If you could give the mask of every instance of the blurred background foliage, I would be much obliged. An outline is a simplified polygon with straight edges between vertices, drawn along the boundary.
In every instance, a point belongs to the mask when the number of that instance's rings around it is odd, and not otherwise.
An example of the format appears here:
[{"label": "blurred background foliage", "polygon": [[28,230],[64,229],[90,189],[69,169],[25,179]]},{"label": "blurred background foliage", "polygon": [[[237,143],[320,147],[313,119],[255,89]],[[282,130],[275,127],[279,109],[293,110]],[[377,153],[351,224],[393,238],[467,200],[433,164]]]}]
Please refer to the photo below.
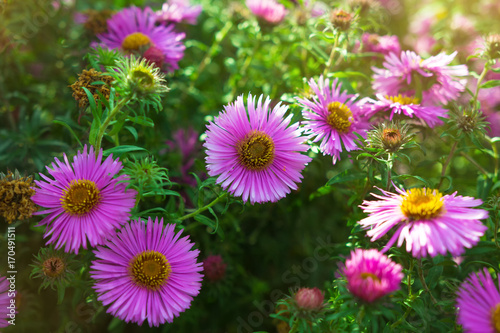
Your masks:
[{"label": "blurred background foliage", "polygon": [[[298,190],[277,203],[246,205],[235,203],[221,216],[225,204],[214,205],[218,226],[217,232],[199,220],[190,219],[182,225],[201,251],[200,261],[211,254],[220,254],[227,265],[226,278],[217,282],[204,281],[200,295],[195,298],[190,308],[172,323],[155,328],[124,323],[107,314],[92,292],[87,266],[82,264],[73,285],[66,289],[63,302],[58,304],[58,294],[49,288],[38,292],[40,280],[30,278],[32,258],[44,244],[41,228],[35,227],[38,217],[16,225],[17,287],[20,295],[16,327],[8,327],[5,332],[248,332],[248,327],[256,331],[277,332],[276,322],[267,315],[274,310],[268,303],[276,293],[289,294],[291,286],[314,286],[337,293],[332,283],[338,262],[354,247],[373,247],[355,223],[363,216],[358,206],[366,196],[367,177],[351,176],[362,173],[361,162],[344,159],[336,165],[313,149],[309,154],[315,158],[304,171],[304,179]],[[214,198],[213,185],[201,190],[200,185],[206,178],[202,139],[206,124],[227,104],[242,94],[268,94],[275,101],[290,104],[296,121],[300,120],[300,108],[293,105],[294,97],[305,92],[306,80],[323,72],[334,37],[328,18],[304,21],[293,1],[283,1],[291,11],[285,22],[276,26],[267,25],[253,17],[242,1],[200,0],[203,10],[196,25],[180,24],[177,29],[186,33],[186,50],[179,69],[166,77],[170,90],[162,99],[163,111],[148,113],[155,127],[132,124],[136,131],[121,131],[120,144],[145,147],[148,152],[127,153],[122,156],[123,163],[131,163],[152,155],[160,168],[167,168],[171,184],[167,189],[181,194],[153,195],[141,201],[137,216],[157,215],[146,210],[162,206],[165,218],[173,221],[187,209],[195,208],[202,193],[202,205]],[[75,13],[87,10],[119,9],[132,5],[160,8],[163,1],[92,0],[60,3],[47,0],[0,1],[0,171],[19,169],[20,173],[37,175],[57,157],[74,155],[80,146],[62,122],[72,128],[82,142],[87,142],[92,115],[79,109],[69,87],[89,65],[85,57],[95,37],[74,21]],[[500,32],[499,13],[486,8],[495,1],[392,1],[393,6],[365,12],[356,9],[355,1],[324,1],[331,7],[358,11],[357,21],[341,39],[337,58],[330,76],[338,77],[346,88],[362,97],[372,95],[370,80],[372,66],[381,66],[383,58],[352,51],[358,46],[363,32],[398,35],[404,49],[411,49],[413,35],[410,28],[411,23],[430,15],[436,22],[433,33],[438,41],[430,53],[453,52],[466,34],[451,23],[455,14],[463,14],[472,19],[479,33]],[[466,266],[457,266],[447,257],[435,267],[430,259],[425,265],[433,291],[448,297],[444,317],[434,308],[427,307],[430,301],[424,294],[408,319],[420,332],[454,327],[452,288],[478,266],[478,259],[498,266],[499,256],[489,241],[467,252]],[[451,139],[429,129],[420,129],[417,140],[422,149],[409,151],[413,163],[397,162],[397,173],[418,175],[435,186],[439,181],[442,163],[449,151]],[[463,155],[455,154],[449,170],[450,179],[460,179],[448,185],[448,189],[487,200],[497,179],[480,175]],[[313,258],[318,245],[331,256],[326,261],[317,260],[314,269],[306,270],[307,258]],[[190,133],[197,139],[189,151],[181,151],[179,130]],[[471,155],[480,165],[489,165],[492,158],[475,149]],[[1,247],[0,275],[5,275],[5,249]],[[93,254],[84,250],[79,256],[81,263],[87,263]],[[463,141],[458,151],[471,151],[475,144]],[[1,225],[0,245],[5,241],[6,224]],[[407,179],[406,185],[422,185],[418,179]],[[459,62],[469,64],[465,53],[459,53]],[[399,253],[401,263],[408,259],[407,253]],[[113,147],[112,142],[104,141],[104,149]],[[382,171],[376,180],[382,183]],[[447,131],[445,126],[434,131]]]}]

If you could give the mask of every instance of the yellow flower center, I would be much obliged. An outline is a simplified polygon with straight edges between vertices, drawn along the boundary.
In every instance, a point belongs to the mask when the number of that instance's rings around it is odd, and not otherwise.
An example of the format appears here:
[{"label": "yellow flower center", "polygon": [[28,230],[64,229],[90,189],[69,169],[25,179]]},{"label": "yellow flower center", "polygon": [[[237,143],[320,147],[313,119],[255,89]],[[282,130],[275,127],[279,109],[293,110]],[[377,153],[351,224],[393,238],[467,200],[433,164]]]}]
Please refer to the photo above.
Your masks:
[{"label": "yellow flower center", "polygon": [[492,310],[491,317],[492,322],[494,329],[496,333],[500,333],[500,304],[497,304],[495,308]]},{"label": "yellow flower center", "polygon": [[158,290],[168,279],[171,273],[171,266],[166,258],[162,253],[155,251],[143,251],[135,257],[132,260],[130,264],[130,273],[134,282],[140,286],[152,290]]},{"label": "yellow flower center", "polygon": [[404,105],[415,104],[419,104],[420,100],[416,97],[403,96],[400,94],[397,96],[386,96],[386,99],[388,99],[395,103],[398,103]]},{"label": "yellow flower center", "polygon": [[403,201],[401,205],[401,210],[403,214],[411,220],[421,220],[430,219],[440,215],[443,210],[444,203],[442,198],[442,194],[437,190],[425,189],[411,189],[407,195],[403,197]]},{"label": "yellow flower center", "polygon": [[239,162],[250,170],[262,170],[268,167],[272,162],[274,158],[274,143],[271,137],[265,133],[260,131],[251,131],[238,145]]},{"label": "yellow flower center", "polygon": [[333,102],[328,104],[327,108],[329,113],[327,117],[327,123],[333,128],[342,133],[347,133],[351,125],[351,121],[349,120],[352,116],[352,113],[348,107],[348,106],[340,102]]},{"label": "yellow flower center", "polygon": [[72,180],[68,189],[63,190],[63,195],[61,199],[62,205],[66,212],[72,215],[77,215],[81,216],[91,211],[99,202],[101,197],[100,192],[95,183],[89,180]]},{"label": "yellow flower center", "polygon": [[125,51],[138,51],[140,48],[151,44],[151,39],[147,36],[139,32],[136,32],[129,35],[123,40],[122,45],[122,49]]},{"label": "yellow flower center", "polygon": [[380,278],[379,278],[375,275],[371,273],[368,273],[364,272],[360,274],[360,277],[365,280],[369,278],[373,280],[374,281],[380,282],[381,281]]}]

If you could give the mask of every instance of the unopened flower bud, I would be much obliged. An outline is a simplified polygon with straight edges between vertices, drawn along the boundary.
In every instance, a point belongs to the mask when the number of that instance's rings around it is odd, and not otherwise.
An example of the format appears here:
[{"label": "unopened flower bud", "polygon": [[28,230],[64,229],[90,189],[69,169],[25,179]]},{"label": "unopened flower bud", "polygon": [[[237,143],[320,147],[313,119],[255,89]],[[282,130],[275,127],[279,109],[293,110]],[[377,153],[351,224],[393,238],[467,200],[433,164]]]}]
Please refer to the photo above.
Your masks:
[{"label": "unopened flower bud", "polygon": [[314,288],[303,288],[299,289],[297,293],[295,294],[294,298],[298,307],[304,310],[320,310],[323,306],[324,299],[324,295],[322,291],[316,287]]},{"label": "unopened flower bud", "polygon": [[334,27],[341,31],[345,31],[348,30],[352,22],[353,18],[352,14],[349,13],[341,9],[336,9],[338,10],[335,10],[331,13],[330,20]]},{"label": "unopened flower bud", "polygon": [[221,280],[225,277],[226,273],[227,264],[225,263],[220,255],[209,255],[203,262],[204,273],[207,279],[211,282],[216,282]]}]

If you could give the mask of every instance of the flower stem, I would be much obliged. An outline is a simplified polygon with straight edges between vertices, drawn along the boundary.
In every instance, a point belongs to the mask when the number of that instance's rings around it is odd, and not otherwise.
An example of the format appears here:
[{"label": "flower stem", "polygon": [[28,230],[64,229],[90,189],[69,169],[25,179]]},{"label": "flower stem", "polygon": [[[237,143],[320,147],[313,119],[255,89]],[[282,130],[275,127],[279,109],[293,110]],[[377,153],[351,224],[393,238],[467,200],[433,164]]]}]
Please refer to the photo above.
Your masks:
[{"label": "flower stem", "polygon": [[95,145],[96,151],[97,155],[98,154],[101,147],[101,143],[106,130],[110,123],[113,119],[123,107],[124,106],[131,100],[130,96],[119,101],[111,111],[102,125],[100,126]]},{"label": "flower stem", "polygon": [[195,216],[206,210],[214,205],[227,196],[227,192],[223,192],[223,193],[208,204],[200,208],[193,212],[183,216],[177,219],[181,221]]},{"label": "flower stem", "polygon": [[455,141],[447,158],[442,168],[440,181],[437,187],[438,190],[441,187],[446,171],[447,168],[455,151],[458,144],[458,141]]},{"label": "flower stem", "polygon": [[386,190],[389,191],[391,186],[391,178],[393,163],[393,154],[391,153],[388,154],[387,167],[387,181]]},{"label": "flower stem", "polygon": [[437,305],[437,302],[426,283],[425,280],[423,273],[422,263],[421,259],[418,259],[418,265],[417,269],[419,277],[420,280],[425,290],[429,295],[431,300],[434,305]]},{"label": "flower stem", "polygon": [[488,62],[487,61],[480,76],[478,79],[475,93],[472,100],[472,105],[473,109],[476,109],[476,104],[478,95],[480,88],[481,83],[485,77],[490,67]]},{"label": "flower stem", "polygon": [[333,62],[334,56],[335,55],[339,40],[340,33],[338,33],[335,35],[334,44],[330,53],[330,55],[325,67],[323,74],[325,77],[327,74],[330,70],[330,68]]}]

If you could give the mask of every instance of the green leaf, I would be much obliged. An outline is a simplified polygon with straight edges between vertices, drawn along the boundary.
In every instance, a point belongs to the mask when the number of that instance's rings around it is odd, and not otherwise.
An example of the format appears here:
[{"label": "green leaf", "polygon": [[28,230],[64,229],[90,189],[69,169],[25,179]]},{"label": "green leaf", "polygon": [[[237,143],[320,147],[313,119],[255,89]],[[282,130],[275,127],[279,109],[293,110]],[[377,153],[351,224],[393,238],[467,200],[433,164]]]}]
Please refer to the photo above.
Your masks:
[{"label": "green leaf", "polygon": [[129,116],[128,115],[127,120],[137,124],[149,127],[154,127],[154,123],[153,120],[147,117],[143,116],[137,116],[135,117]]},{"label": "green leaf", "polygon": [[57,291],[58,297],[57,304],[62,304],[62,303],[64,299],[65,291],[65,287],[63,286],[58,286]]},{"label": "green leaf", "polygon": [[484,89],[486,88],[490,88],[498,86],[500,86],[500,80],[491,80],[486,82],[482,84],[481,84],[480,88]]},{"label": "green leaf", "polygon": [[120,156],[127,152],[136,151],[146,150],[145,148],[131,145],[123,145],[121,146],[115,147],[108,149],[103,152],[103,156],[107,156],[111,154],[114,154],[114,156]]},{"label": "green leaf", "polygon": [[138,135],[137,131],[134,127],[130,126],[124,126],[124,128],[128,130],[134,137],[135,141],[139,140],[138,139]]},{"label": "green leaf", "polygon": [[211,234],[214,234],[216,231],[217,224],[213,220],[206,216],[202,215],[199,214],[199,215],[194,216],[194,219],[199,222],[211,228],[212,228]]},{"label": "green leaf", "polygon": [[98,111],[97,105],[92,93],[85,87],[82,87],[82,88],[85,92],[87,95],[89,102],[89,106],[94,117],[96,119],[100,122],[101,120],[101,115]]},{"label": "green leaf", "polygon": [[327,183],[327,186],[339,183],[356,180],[365,179],[367,174],[363,173],[353,173],[352,171],[348,170],[344,170],[344,171],[331,178]]},{"label": "green leaf", "polygon": [[81,147],[83,148],[83,146],[81,142],[76,134],[71,127],[67,124],[61,121],[57,120],[53,120],[53,123],[61,125],[67,128],[72,135],[76,140],[80,146]]}]

